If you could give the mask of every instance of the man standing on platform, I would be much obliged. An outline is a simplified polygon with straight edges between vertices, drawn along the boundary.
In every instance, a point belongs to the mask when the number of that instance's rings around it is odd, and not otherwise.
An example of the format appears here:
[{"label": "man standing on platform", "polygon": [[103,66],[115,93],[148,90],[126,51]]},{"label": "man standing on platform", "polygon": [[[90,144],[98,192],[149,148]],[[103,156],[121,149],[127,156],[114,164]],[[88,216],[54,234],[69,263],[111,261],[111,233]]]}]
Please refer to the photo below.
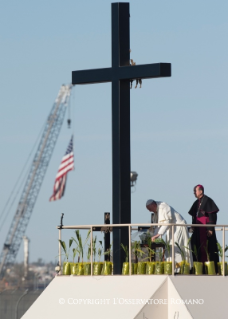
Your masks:
[{"label": "man standing on platform", "polygon": [[[161,223],[165,225],[157,227],[155,233],[151,239],[153,242],[157,238],[163,236],[166,232],[167,236],[167,240],[170,245],[172,245],[172,227],[168,224],[186,224],[185,220],[179,213],[175,211],[175,209],[168,205],[164,202],[154,201],[156,200],[149,199],[146,203],[146,207],[149,211],[154,213],[154,223]],[[182,260],[181,255],[178,248],[175,244],[177,242],[185,254],[185,260],[190,263],[190,267],[193,267],[191,251],[185,247],[189,246],[189,238],[188,231],[186,226],[174,226],[174,246],[175,262],[180,263]]]},{"label": "man standing on platform", "polygon": [[[215,231],[214,227],[193,227],[193,234],[191,238],[191,245],[193,250],[195,245],[198,253],[198,261],[204,262],[208,261],[205,249],[207,246],[208,241],[208,252],[210,257],[210,261],[214,261],[216,273],[218,273],[217,262],[219,262],[218,249],[217,244],[217,240]],[[188,214],[192,215],[192,224],[216,224],[217,220],[217,213],[219,209],[212,199],[204,194],[204,187],[201,185],[196,185],[194,188],[194,194],[197,199],[193,204]],[[195,255],[192,260],[197,261]]]}]

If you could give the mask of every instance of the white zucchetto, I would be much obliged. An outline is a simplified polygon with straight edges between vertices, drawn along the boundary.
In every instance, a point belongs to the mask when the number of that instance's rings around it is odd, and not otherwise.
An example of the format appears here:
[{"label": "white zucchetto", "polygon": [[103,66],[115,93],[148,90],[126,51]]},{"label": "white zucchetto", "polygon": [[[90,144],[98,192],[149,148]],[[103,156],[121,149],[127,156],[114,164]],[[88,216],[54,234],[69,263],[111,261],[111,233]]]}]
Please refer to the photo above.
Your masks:
[{"label": "white zucchetto", "polygon": [[147,206],[153,203],[154,202],[156,202],[154,200],[150,199],[148,201],[147,199],[146,206]]}]

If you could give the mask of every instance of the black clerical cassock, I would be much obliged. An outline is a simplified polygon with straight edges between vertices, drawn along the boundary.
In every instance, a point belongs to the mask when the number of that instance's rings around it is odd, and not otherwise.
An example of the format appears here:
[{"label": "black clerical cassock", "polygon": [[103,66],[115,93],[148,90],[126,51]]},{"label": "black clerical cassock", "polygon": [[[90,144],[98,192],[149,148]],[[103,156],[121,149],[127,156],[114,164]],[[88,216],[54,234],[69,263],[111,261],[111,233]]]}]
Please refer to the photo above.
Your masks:
[{"label": "black clerical cassock", "polygon": [[[217,262],[219,262],[218,250],[215,229],[214,227],[195,227],[193,234],[191,238],[191,245],[193,250],[195,245],[198,252],[198,261],[204,262],[208,261],[205,249],[208,240],[208,252],[210,257],[210,261],[214,261],[216,273],[218,273]],[[188,212],[192,217],[192,224],[216,224],[217,220],[217,213],[219,209],[212,199],[205,195],[201,198],[196,200],[193,204],[189,212]],[[212,235],[208,237],[207,233],[208,229],[212,231]],[[193,253],[193,260],[197,261],[196,257]]]}]

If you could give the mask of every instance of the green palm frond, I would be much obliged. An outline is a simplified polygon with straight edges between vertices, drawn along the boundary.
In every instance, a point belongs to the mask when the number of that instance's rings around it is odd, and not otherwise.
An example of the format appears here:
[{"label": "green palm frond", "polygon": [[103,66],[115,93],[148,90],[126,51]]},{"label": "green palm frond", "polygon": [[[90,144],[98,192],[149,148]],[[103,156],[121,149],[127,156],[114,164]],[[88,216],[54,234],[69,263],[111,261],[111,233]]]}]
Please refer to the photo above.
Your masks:
[{"label": "green palm frond", "polygon": [[[217,242],[217,244],[218,252],[216,252],[220,257],[222,260],[223,256],[223,249],[219,242]],[[228,247],[226,244],[224,251],[225,249],[225,253],[228,249]],[[227,257],[226,255],[225,257]]]},{"label": "green palm frond", "polygon": [[140,247],[140,241],[135,241],[134,240],[133,245],[132,251],[135,256],[135,261],[137,261],[138,257],[139,251],[138,251]]},{"label": "green palm frond", "polygon": [[73,239],[70,239],[69,242],[69,248],[70,248],[73,242]]},{"label": "green palm frond", "polygon": [[94,261],[95,263],[95,260],[97,252],[96,247],[96,242],[97,238],[96,235],[92,242],[92,247],[93,253]]},{"label": "green palm frond", "polygon": [[108,261],[110,260],[111,250],[112,245],[110,243],[110,245],[109,249],[105,250],[107,251],[103,253],[104,256],[107,255],[109,256]]},{"label": "green palm frond", "polygon": [[83,245],[84,248],[87,243],[88,242],[91,231],[92,230],[89,230],[86,237],[85,241]]},{"label": "green palm frond", "polygon": [[149,248],[151,248],[152,242],[151,241],[151,237],[147,237],[147,243]]},{"label": "green palm frond", "polygon": [[125,247],[121,242],[121,246],[124,251],[126,256],[125,261],[128,262],[129,262],[129,255],[128,246],[126,245]]},{"label": "green palm frond", "polygon": [[219,242],[217,242],[218,254],[222,260],[223,257],[223,251],[222,247]]},{"label": "green palm frond", "polygon": [[79,254],[79,260],[81,256],[82,259],[82,263],[83,262],[84,248],[89,238],[89,236],[91,232],[91,230],[88,231],[86,239],[84,243],[82,243],[82,240],[79,230],[77,230],[75,231],[76,237],[77,238],[73,238],[72,236],[72,241],[75,241],[77,245],[77,247]]},{"label": "green palm frond", "polygon": [[[184,248],[185,248],[192,252],[195,256],[197,261],[198,261],[198,255],[200,248],[201,250],[202,243],[198,248],[198,250],[195,244],[193,247],[193,250],[190,249],[189,246],[184,246]],[[188,240],[188,244],[189,242],[191,240]]]},{"label": "green palm frond", "polygon": [[[69,248],[67,251],[66,243],[64,241],[60,240],[58,241],[60,242],[62,249],[63,247],[64,254],[68,262],[69,254],[70,247],[72,243],[71,240],[69,241]],[[70,243],[71,242],[71,244]]]},{"label": "green palm frond", "polygon": [[73,263],[75,258],[77,254],[77,252],[78,252],[76,248],[73,248]]},{"label": "green palm frond", "polygon": [[63,249],[65,254],[67,254],[67,251],[65,242],[61,240],[59,240],[60,243]]},{"label": "green palm frond", "polygon": [[87,259],[89,262],[91,255],[91,248],[89,245],[87,253]]}]

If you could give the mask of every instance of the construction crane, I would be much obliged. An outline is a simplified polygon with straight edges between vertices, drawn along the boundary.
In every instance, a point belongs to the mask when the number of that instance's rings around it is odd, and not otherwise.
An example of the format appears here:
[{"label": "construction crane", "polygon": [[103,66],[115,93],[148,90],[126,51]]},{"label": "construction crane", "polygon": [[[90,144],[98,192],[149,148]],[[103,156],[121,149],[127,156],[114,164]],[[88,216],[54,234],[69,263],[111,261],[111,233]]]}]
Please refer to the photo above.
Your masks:
[{"label": "construction crane", "polygon": [[3,276],[7,266],[13,264],[18,252],[30,218],[44,178],[52,154],[59,135],[69,101],[72,87],[72,85],[62,85],[59,92],[56,100],[47,119],[38,148],[36,152],[24,187],[14,216],[3,247],[0,257],[0,276]]}]

